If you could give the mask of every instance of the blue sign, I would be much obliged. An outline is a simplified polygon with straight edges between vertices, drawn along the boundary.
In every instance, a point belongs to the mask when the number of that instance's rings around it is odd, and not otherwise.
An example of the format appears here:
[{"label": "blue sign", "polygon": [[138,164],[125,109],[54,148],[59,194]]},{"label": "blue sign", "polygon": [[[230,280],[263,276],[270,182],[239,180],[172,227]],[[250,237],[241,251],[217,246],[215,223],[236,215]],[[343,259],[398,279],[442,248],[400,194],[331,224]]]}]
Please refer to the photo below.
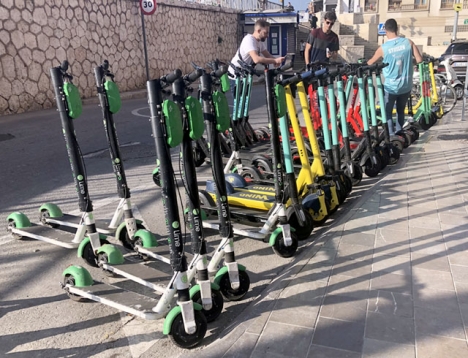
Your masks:
[{"label": "blue sign", "polygon": [[378,35],[386,35],[385,28],[385,24],[383,23],[379,23],[378,26]]}]

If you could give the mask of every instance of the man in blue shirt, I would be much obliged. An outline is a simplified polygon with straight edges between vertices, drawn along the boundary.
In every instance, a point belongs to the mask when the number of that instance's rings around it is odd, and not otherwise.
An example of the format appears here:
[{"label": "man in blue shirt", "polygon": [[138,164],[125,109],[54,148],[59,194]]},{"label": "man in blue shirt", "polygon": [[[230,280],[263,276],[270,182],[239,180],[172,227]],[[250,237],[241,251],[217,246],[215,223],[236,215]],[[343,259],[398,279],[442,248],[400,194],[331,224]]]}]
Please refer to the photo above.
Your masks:
[{"label": "man in blue shirt", "polygon": [[[423,60],[418,48],[411,40],[398,36],[397,32],[398,28],[397,22],[393,19],[388,19],[385,23],[385,29],[388,40],[381,46],[376,51],[372,58],[367,62],[370,66],[382,58],[384,63],[390,64],[382,70],[385,78],[384,88],[385,90],[385,109],[387,116],[389,131],[391,135],[401,130],[405,120],[405,107],[412,89],[413,69],[413,55],[418,64]],[[396,132],[393,127],[392,112],[396,101],[397,115]]]}]

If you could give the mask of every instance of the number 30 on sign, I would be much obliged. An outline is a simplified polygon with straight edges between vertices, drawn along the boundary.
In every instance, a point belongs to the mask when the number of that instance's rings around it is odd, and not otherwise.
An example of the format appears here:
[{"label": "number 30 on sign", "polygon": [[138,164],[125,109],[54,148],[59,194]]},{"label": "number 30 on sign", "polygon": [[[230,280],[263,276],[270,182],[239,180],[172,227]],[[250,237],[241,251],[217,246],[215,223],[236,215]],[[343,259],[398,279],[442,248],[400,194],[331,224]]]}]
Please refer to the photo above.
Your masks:
[{"label": "number 30 on sign", "polygon": [[156,1],[154,0],[140,0],[140,7],[144,15],[151,15],[155,13],[157,6]]}]

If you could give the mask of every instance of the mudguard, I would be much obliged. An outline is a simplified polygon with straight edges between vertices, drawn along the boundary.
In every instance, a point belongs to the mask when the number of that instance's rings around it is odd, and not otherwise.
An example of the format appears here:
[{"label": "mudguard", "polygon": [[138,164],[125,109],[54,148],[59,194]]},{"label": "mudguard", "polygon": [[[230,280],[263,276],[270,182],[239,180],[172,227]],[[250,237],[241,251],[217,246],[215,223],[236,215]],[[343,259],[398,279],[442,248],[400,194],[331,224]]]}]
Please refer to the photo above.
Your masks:
[{"label": "mudguard", "polygon": [[[180,306],[175,306],[166,316],[163,326],[163,334],[167,335],[170,333],[173,322],[177,315],[181,314],[181,310]],[[199,304],[194,302],[193,303],[194,310],[201,311],[203,306]]]},{"label": "mudguard", "polygon": [[94,282],[91,276],[91,275],[87,269],[81,266],[75,265],[71,265],[64,270],[62,276],[64,276],[69,275],[73,277],[75,281],[75,287],[85,287],[92,286]]},{"label": "mudguard", "polygon": [[[196,293],[200,291],[200,286],[198,283],[191,288],[189,292],[191,300]],[[216,290],[214,291],[220,290],[220,286],[217,284],[213,282],[211,284],[211,290]]]},{"label": "mudguard", "polygon": [[30,227],[31,223],[28,217],[24,214],[20,212],[15,212],[10,214],[7,218],[7,222],[12,221],[14,221],[15,225],[15,227],[19,229],[21,228]]},{"label": "mudguard", "polygon": [[230,184],[233,188],[244,188],[248,186],[247,182],[246,181],[240,174],[236,173],[228,173],[230,174],[225,174],[225,178],[226,182]]},{"label": "mudguard", "polygon": [[154,234],[149,231],[145,229],[140,229],[136,231],[135,236],[134,234],[135,239],[141,239],[144,248],[158,247],[158,243]]},{"label": "mudguard", "polygon": [[[122,222],[118,227],[115,233],[115,238],[119,238],[122,231],[122,230],[126,228],[126,226],[125,222]],[[143,224],[143,221],[141,220],[136,219],[136,224]]]},{"label": "mudguard", "polygon": [[39,212],[46,210],[49,212],[49,216],[52,218],[56,218],[64,216],[63,215],[63,213],[59,207],[59,206],[53,203],[45,203],[39,208]]},{"label": "mudguard", "polygon": [[[90,242],[90,239],[87,235],[81,242],[78,247],[77,253],[77,257],[83,257],[83,253],[84,249],[85,245]],[[107,237],[106,235],[100,234],[99,233],[99,237],[101,241],[105,240]]]},{"label": "mudguard", "polygon": [[[219,286],[220,281],[223,275],[227,273],[228,271],[228,270],[227,266],[223,266],[216,274],[214,279],[213,281],[215,284]],[[237,265],[239,271],[246,271],[246,267],[238,263]]]},{"label": "mudguard", "polygon": [[[274,231],[270,236],[269,240],[269,244],[270,246],[274,246],[275,243],[279,234],[282,233],[282,229],[283,228],[279,227],[274,230]],[[296,229],[290,226],[291,233],[292,232],[296,231],[294,230]]]},{"label": "mudguard", "polygon": [[125,260],[122,254],[118,248],[113,245],[107,244],[106,244],[102,246],[97,250],[97,254],[102,254],[102,253],[107,255],[107,260],[110,265],[116,265],[123,264]]}]

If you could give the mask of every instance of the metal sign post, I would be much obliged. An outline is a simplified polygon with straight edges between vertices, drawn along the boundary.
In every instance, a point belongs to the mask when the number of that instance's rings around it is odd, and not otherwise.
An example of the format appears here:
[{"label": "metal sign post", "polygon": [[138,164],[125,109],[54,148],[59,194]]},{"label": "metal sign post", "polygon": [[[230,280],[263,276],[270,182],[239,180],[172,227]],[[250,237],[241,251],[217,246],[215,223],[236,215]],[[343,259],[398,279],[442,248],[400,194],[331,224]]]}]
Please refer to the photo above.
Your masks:
[{"label": "metal sign post", "polygon": [[468,92],[467,93],[468,87],[468,66],[466,66],[465,78],[464,87],[463,101],[462,116],[461,120],[464,121],[465,116],[465,112],[467,96]]},{"label": "metal sign post", "polygon": [[[454,22],[452,38],[452,42],[456,40],[457,30],[458,23],[459,13],[462,9],[462,4],[458,2],[454,4],[453,7],[455,11],[455,15]],[[460,0],[456,0],[458,1]]]},{"label": "metal sign post", "polygon": [[149,81],[149,67],[146,40],[145,24],[144,17],[146,15],[151,15],[155,13],[157,6],[155,0],[140,0],[141,17],[142,25],[142,32],[144,52],[145,61],[146,75],[147,81]]}]

